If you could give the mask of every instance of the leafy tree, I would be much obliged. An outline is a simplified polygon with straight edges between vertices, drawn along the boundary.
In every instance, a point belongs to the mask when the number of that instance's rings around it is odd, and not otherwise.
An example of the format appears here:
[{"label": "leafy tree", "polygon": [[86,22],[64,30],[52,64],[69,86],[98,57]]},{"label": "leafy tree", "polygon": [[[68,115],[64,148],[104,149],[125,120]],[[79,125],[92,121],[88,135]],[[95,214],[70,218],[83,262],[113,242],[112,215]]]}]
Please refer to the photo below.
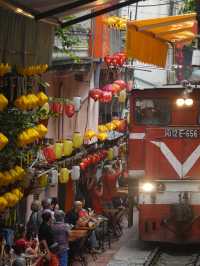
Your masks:
[{"label": "leafy tree", "polygon": [[180,13],[189,13],[195,11],[195,0],[184,0],[182,6],[180,10]]}]

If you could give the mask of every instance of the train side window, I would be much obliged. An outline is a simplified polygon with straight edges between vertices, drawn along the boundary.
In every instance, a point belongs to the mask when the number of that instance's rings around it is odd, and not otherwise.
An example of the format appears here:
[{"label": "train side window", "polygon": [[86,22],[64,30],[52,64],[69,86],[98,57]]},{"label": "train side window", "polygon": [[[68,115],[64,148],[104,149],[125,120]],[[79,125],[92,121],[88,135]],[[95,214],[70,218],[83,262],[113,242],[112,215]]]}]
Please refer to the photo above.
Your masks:
[{"label": "train side window", "polygon": [[135,108],[135,117],[136,123],[140,124],[149,125],[166,125],[170,123],[171,111],[169,101],[166,99],[148,99],[144,98],[146,99],[136,99]]}]

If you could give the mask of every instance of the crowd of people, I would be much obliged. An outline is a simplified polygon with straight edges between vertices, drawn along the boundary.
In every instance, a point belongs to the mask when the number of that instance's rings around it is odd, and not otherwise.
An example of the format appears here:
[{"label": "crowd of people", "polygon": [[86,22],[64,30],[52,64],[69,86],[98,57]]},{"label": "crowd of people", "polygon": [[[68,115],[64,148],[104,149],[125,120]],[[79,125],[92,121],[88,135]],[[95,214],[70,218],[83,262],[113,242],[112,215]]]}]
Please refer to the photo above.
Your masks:
[{"label": "crowd of people", "polygon": [[[72,209],[66,213],[60,209],[57,198],[45,199],[41,201],[34,200],[31,205],[31,213],[25,227],[24,225],[19,225],[15,233],[9,226],[1,228],[0,233],[1,238],[4,239],[4,256],[0,256],[4,261],[0,263],[0,265],[17,266],[26,266],[27,260],[31,258],[31,265],[36,266],[43,266],[47,265],[52,266],[67,266],[69,258],[69,238],[73,229],[86,227],[90,229],[90,233],[88,236],[88,243],[90,248],[90,252],[95,253],[99,253],[100,251],[98,235],[100,237],[102,228],[99,226],[97,216],[103,214],[103,208],[113,208],[120,205],[123,202],[116,202],[114,196],[116,188],[116,184],[119,174],[117,171],[113,172],[112,168],[107,168],[107,177],[105,174],[105,178],[98,181],[91,176],[87,176],[84,183],[86,193],[85,196],[77,196]],[[90,208],[85,208],[85,201],[88,195],[90,198]],[[10,215],[9,218],[16,217]]]}]

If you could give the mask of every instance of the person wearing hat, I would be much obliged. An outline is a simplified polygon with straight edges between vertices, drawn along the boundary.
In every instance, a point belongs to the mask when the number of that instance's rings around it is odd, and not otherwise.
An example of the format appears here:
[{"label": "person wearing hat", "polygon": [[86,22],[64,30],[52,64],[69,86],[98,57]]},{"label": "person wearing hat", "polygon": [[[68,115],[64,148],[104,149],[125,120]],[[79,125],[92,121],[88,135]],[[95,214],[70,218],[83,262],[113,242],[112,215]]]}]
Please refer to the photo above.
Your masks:
[{"label": "person wearing hat", "polygon": [[64,223],[65,213],[61,210],[55,210],[54,215],[55,220],[52,226],[53,233],[54,239],[58,244],[58,250],[57,254],[59,259],[59,265],[62,266],[67,266],[68,264],[68,251],[69,247],[68,238],[70,234],[70,228],[68,224]]},{"label": "person wearing hat", "polygon": [[15,260],[13,261],[12,266],[26,266],[25,254],[23,253],[25,253],[26,245],[26,241],[23,239],[18,239],[20,240],[16,240],[13,249],[14,247],[15,256]]}]

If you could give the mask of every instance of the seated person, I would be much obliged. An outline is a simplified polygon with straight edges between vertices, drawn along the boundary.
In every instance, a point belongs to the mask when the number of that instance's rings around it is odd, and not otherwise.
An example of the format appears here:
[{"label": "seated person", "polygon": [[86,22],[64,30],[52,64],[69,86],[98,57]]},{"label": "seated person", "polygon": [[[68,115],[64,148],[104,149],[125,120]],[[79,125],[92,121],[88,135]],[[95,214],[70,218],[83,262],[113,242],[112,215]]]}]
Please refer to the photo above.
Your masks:
[{"label": "seated person", "polygon": [[[73,225],[77,227],[91,227],[93,226],[94,222],[93,222],[92,226],[90,226],[90,222],[92,222],[94,218],[93,218],[89,215],[87,211],[84,211],[82,202],[80,201],[75,201],[74,206],[74,207],[66,216],[65,222],[66,222]],[[98,246],[95,231],[91,231],[89,238],[89,243],[91,247],[91,251],[94,252],[98,252],[97,248]]]},{"label": "seated person", "polygon": [[151,108],[145,108],[143,111],[143,117],[141,122],[144,124],[154,125],[158,125],[160,124],[160,120],[158,116],[158,114],[156,110],[157,109]]}]

